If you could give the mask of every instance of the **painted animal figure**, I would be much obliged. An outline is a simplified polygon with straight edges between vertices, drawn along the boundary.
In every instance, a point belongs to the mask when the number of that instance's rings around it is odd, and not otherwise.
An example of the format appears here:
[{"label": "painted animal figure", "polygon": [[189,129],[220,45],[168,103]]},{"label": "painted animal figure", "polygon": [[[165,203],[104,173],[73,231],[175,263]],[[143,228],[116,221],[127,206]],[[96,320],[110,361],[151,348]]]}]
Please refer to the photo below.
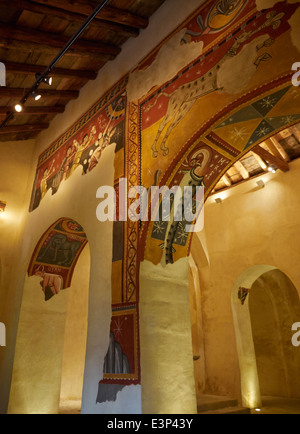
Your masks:
[{"label": "painted animal figure", "polygon": [[[81,243],[78,241],[69,241],[66,235],[61,234],[57,234],[53,236],[46,249],[40,256],[39,254],[38,260],[42,260],[43,262],[48,261],[55,264],[55,265],[70,266],[74,260],[77,252],[81,246]],[[63,260],[58,261],[59,257],[57,256],[62,253]]]},{"label": "painted animal figure", "polygon": [[[164,136],[160,146],[164,156],[168,155],[169,151],[166,143],[172,131],[187,114],[195,103],[199,98],[218,90],[222,90],[222,88],[218,88],[217,82],[218,76],[218,72],[225,61],[237,55],[239,47],[243,44],[255,34],[267,27],[272,26],[274,30],[280,26],[283,13],[277,15],[273,10],[266,15],[266,22],[261,26],[255,30],[250,32],[244,31],[241,35],[236,38],[234,43],[222,59],[205,74],[195,80],[181,86],[171,94],[162,91],[156,98],[153,104],[149,105],[145,111],[148,112],[157,104],[159,98],[162,96],[169,98],[167,111],[160,125],[155,139],[152,146],[152,152],[153,158],[157,158],[158,154],[157,148],[157,144],[163,132],[169,123],[170,123]],[[258,49],[264,48],[265,44],[262,44]],[[269,35],[265,36],[270,40]]]}]

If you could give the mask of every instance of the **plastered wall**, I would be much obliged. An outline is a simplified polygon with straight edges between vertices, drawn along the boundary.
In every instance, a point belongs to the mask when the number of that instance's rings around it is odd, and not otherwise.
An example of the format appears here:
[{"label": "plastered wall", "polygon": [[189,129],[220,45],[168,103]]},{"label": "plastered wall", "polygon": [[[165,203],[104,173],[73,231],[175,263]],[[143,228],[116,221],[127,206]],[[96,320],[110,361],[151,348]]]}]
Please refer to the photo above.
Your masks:
[{"label": "plastered wall", "polygon": [[266,174],[262,177],[265,183],[265,188],[259,188],[256,184],[258,177],[218,195],[224,198],[221,204],[214,203],[215,195],[208,199],[205,208],[205,233],[208,257],[208,263],[198,254],[197,239],[192,245],[192,255],[198,267],[200,280],[205,356],[205,386],[204,393],[239,397],[241,392],[239,367],[231,301],[233,289],[238,278],[248,269],[254,266],[264,265],[279,268],[291,281],[300,293],[299,250],[300,237],[299,232],[299,182],[300,160],[290,163],[290,171],[286,173]]},{"label": "plastered wall", "polygon": [[[28,209],[38,156],[63,133],[112,86],[129,71],[191,13],[203,2],[196,0],[188,0],[183,7],[180,0],[170,0],[151,18],[149,27],[137,38],[131,40],[124,45],[122,52],[115,61],[108,64],[103,69],[96,80],[89,83],[81,90],[79,98],[69,103],[65,112],[54,119],[48,130],[41,133],[35,142],[14,145],[17,160],[20,156],[25,171],[19,171],[11,157],[11,147],[3,148],[4,161],[9,160],[14,172],[4,172],[8,180],[19,180],[11,186],[11,190],[19,192],[19,200],[24,202],[24,207],[18,217],[23,219],[23,226],[10,220],[9,229],[18,227],[19,243],[14,244],[12,231],[5,245],[13,245],[12,255],[17,265],[10,265],[13,272],[9,285],[4,288],[9,291],[8,302],[2,300],[1,305],[6,316],[14,319],[9,331],[11,336],[6,349],[0,355],[1,367],[0,371],[1,379],[1,413],[6,413],[11,389],[12,391],[9,407],[11,413],[17,412],[38,411],[38,400],[32,400],[29,410],[24,403],[35,393],[33,383],[27,384],[23,389],[24,366],[13,365],[19,313],[23,308],[35,303],[35,298],[41,295],[38,279],[28,280],[26,274],[29,260],[40,237],[53,222],[64,216],[72,218],[83,226],[89,240],[91,255],[91,264],[89,302],[89,319],[82,413],[121,412],[141,412],[141,394],[140,387],[126,388],[118,397],[116,402],[100,405],[95,405],[95,398],[108,345],[111,304],[111,270],[112,224],[106,222],[100,226],[96,219],[96,189],[102,185],[112,186],[114,174],[114,148],[107,149],[97,169],[82,183],[81,174],[73,175],[71,182],[61,185],[60,190],[55,196],[47,195],[38,209],[29,214]],[[28,351],[26,339],[21,338],[16,347],[16,352]],[[55,404],[50,400],[42,410],[47,413],[55,411]],[[25,330],[21,331],[26,321],[19,328],[19,336],[26,336]],[[2,246],[1,253],[8,259],[7,248]],[[61,307],[65,315],[67,301]],[[35,312],[39,317],[39,308],[34,305]],[[8,186],[2,190],[7,194]],[[1,280],[6,278],[2,272]],[[14,264],[13,260],[9,260],[9,264]],[[40,305],[42,315],[43,309]]]}]

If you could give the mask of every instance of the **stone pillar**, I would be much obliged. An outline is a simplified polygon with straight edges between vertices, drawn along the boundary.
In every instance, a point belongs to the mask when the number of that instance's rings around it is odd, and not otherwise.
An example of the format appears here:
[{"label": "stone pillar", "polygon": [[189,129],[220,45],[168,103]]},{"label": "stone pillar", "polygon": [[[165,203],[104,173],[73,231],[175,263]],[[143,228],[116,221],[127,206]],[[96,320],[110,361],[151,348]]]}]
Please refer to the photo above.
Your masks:
[{"label": "stone pillar", "polygon": [[144,414],[197,414],[196,394],[194,376],[189,296],[188,279],[188,258],[184,258],[175,263],[164,268],[160,265],[154,265],[147,261],[142,262],[140,270],[140,331],[141,353],[142,409]]}]

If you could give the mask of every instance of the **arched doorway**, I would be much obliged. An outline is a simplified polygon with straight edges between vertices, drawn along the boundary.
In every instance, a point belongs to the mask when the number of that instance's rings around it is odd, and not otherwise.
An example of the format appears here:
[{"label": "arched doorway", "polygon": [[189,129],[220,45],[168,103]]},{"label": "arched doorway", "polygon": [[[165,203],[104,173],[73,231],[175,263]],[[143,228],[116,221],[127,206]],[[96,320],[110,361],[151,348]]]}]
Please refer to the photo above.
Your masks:
[{"label": "arched doorway", "polygon": [[[40,239],[31,258],[28,269],[28,275],[25,280],[18,330],[8,413],[13,414],[57,414],[61,402],[62,412],[66,411],[61,401],[76,401],[79,408],[82,391],[86,344],[87,322],[87,305],[89,284],[90,260],[88,241],[84,229],[75,221],[69,218],[61,218],[51,225]],[[73,345],[76,339],[76,346]]]},{"label": "arched doorway", "polygon": [[237,349],[239,359],[243,405],[252,408],[261,407],[264,396],[272,396],[290,398],[299,398],[300,373],[300,356],[292,344],[292,325],[299,319],[300,311],[299,295],[294,285],[284,273],[272,266],[254,266],[244,272],[236,281],[232,295],[232,303]]}]

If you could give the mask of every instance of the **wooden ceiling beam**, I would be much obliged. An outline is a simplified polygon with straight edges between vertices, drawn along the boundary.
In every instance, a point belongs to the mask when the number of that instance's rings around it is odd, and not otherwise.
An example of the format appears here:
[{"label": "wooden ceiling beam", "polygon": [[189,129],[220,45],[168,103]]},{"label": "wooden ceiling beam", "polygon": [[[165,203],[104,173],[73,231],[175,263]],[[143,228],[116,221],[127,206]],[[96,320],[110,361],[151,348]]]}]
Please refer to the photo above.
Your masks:
[{"label": "wooden ceiling beam", "polygon": [[300,144],[300,133],[299,129],[295,126],[291,126],[293,127],[290,127],[290,131],[293,136],[294,134],[294,136],[298,141]]},{"label": "wooden ceiling beam", "polygon": [[268,139],[264,142],[265,144],[271,152],[274,155],[279,158],[285,160],[283,161],[289,162],[290,160],[290,159],[284,150],[275,138],[272,138]]},{"label": "wooden ceiling beam", "polygon": [[[51,98],[64,99],[68,100],[75,99],[79,96],[79,91],[73,90],[65,90],[43,89],[39,89],[39,92],[43,98]],[[29,89],[13,88],[4,87],[0,87],[0,98],[21,98],[29,92]]]},{"label": "wooden ceiling beam", "polygon": [[[143,29],[147,27],[149,22],[148,18],[137,15],[125,10],[109,6],[105,6],[99,13],[94,20],[103,20],[121,24],[133,27],[139,29]],[[94,11],[98,3],[84,2],[77,0],[35,0],[35,3],[37,3],[80,14],[87,16],[91,15]]]},{"label": "wooden ceiling beam", "polygon": [[274,155],[270,152],[258,145],[253,150],[253,152],[269,163],[270,165],[274,165],[277,168],[284,172],[285,172],[289,171],[289,167],[288,163],[281,158],[279,158]]},{"label": "wooden ceiling beam", "polygon": [[[23,27],[0,23],[0,46],[5,48],[14,49],[21,49],[27,51],[37,50],[38,51],[52,53],[59,49],[63,49],[70,39],[64,36]],[[66,53],[66,55],[81,56],[90,56],[97,57],[103,60],[112,60],[120,53],[121,49],[120,47],[103,43],[100,41],[77,40]]]},{"label": "wooden ceiling beam", "polygon": [[[73,22],[84,23],[86,20],[86,15],[68,10],[61,9],[57,7],[52,7],[45,4],[36,3],[32,1],[24,0],[19,0],[11,6],[32,12],[39,13],[45,15],[63,19],[73,23]],[[137,37],[139,34],[139,30],[134,27],[110,21],[103,20],[99,19],[95,19],[91,24],[91,27],[105,29],[109,31],[113,31],[127,37]],[[0,0],[0,4],[3,3],[7,3],[7,0]]]},{"label": "wooden ceiling beam", "polygon": [[230,178],[227,174],[224,174],[222,178],[222,180],[225,184],[228,187],[232,186],[232,182]]},{"label": "wooden ceiling beam", "polygon": [[[63,113],[65,110],[65,106],[34,106],[30,107],[24,107],[22,111],[20,113],[16,112],[15,111],[15,116],[26,115],[45,115]],[[6,107],[0,107],[0,115],[5,116],[3,115],[7,115],[10,110]]]},{"label": "wooden ceiling beam", "polygon": [[[52,71],[52,75],[54,76],[66,78],[72,78],[92,80],[96,79],[97,75],[97,72],[93,71],[78,70],[74,69],[54,68]],[[31,74],[42,73],[46,70],[47,66],[34,65],[28,64],[23,64],[12,62],[6,62],[5,60],[6,73],[23,74]]]},{"label": "wooden ceiling beam", "polygon": [[48,128],[50,124],[46,123],[37,123],[39,124],[35,124],[15,125],[5,126],[0,129],[0,135],[16,133],[35,132],[41,131]]},{"label": "wooden ceiling beam", "polygon": [[245,167],[241,162],[242,161],[237,161],[234,165],[234,166],[239,173],[240,173],[243,178],[244,179],[248,179],[250,178],[250,174],[249,173]]},{"label": "wooden ceiling beam", "polygon": [[252,151],[251,152],[251,153],[258,163],[263,170],[267,172],[268,171],[268,167],[265,161],[257,154]]}]

